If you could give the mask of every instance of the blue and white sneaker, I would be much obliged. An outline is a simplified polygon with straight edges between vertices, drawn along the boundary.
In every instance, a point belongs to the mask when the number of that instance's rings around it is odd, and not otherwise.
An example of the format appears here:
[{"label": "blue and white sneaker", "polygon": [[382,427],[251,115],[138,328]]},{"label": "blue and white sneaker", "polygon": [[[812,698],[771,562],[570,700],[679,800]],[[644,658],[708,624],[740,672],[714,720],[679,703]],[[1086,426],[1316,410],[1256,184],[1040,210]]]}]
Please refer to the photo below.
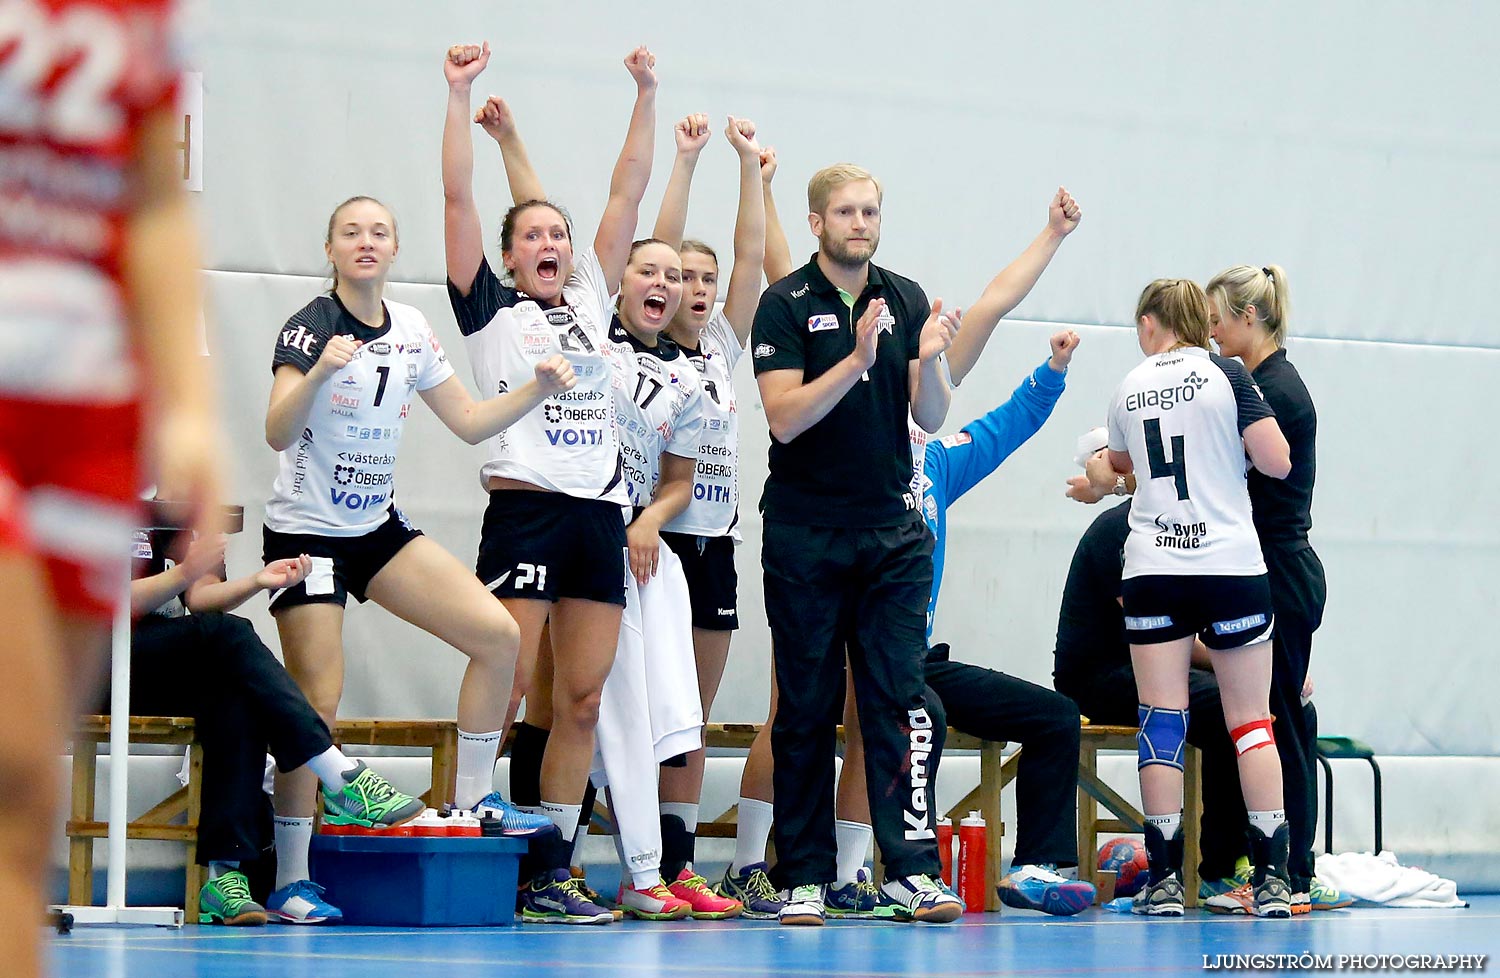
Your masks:
[{"label": "blue and white sneaker", "polygon": [[878,918],[893,919],[898,917],[898,909],[894,902],[874,885],[872,872],[867,866],[858,869],[855,882],[841,885],[835,884],[828,886],[825,899],[825,912],[828,917],[841,918],[867,919]]},{"label": "blue and white sneaker", "polygon": [[943,923],[957,920],[964,912],[964,903],[953,896],[940,884],[928,876],[919,874],[888,881],[881,887],[882,892],[894,903],[896,919],[935,923]]},{"label": "blue and white sneaker", "polygon": [[1096,895],[1095,887],[1087,882],[1067,879],[1058,874],[1051,865],[1026,864],[1016,868],[997,885],[997,893],[1003,904],[1014,908],[1032,910],[1059,916],[1075,915],[1092,906]]},{"label": "blue and white sneaker", "polygon": [[300,880],[274,891],[266,901],[266,910],[271,921],[292,924],[329,924],[342,922],[343,912],[323,899],[324,887],[307,880]]},{"label": "blue and white sneaker", "polygon": [[505,799],[497,792],[492,791],[477,803],[473,809],[474,816],[481,819],[487,814],[501,821],[502,834],[508,837],[529,837],[542,834],[554,828],[553,822],[546,816],[523,811]]},{"label": "blue and white sneaker", "polygon": [[615,920],[613,911],[588,900],[581,881],[573,877],[568,869],[555,869],[549,877],[538,877],[521,890],[521,920],[531,923],[594,924],[608,924]]},{"label": "blue and white sneaker", "polygon": [[776,919],[785,903],[786,894],[776,889],[769,879],[766,862],[757,862],[743,867],[740,873],[734,875],[727,866],[725,875],[716,888],[716,892],[723,897],[740,901],[744,905],[743,917],[749,919]]}]

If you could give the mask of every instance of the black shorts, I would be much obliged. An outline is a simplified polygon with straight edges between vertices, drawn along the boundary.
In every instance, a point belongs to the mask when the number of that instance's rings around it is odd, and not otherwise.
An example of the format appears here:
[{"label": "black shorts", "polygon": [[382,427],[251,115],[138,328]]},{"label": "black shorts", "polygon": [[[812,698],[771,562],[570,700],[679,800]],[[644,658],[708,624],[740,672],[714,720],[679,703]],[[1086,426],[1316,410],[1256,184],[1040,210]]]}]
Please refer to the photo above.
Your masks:
[{"label": "black shorts", "polygon": [[660,536],[681,561],[688,587],[694,628],[717,631],[732,631],[738,628],[737,605],[737,574],[734,557],[735,547],[733,539],[728,536],[708,537],[665,531]]},{"label": "black shorts", "polygon": [[1122,591],[1127,639],[1133,645],[1155,644],[1197,635],[1210,650],[1229,651],[1272,639],[1274,614],[1266,575],[1255,576],[1198,576],[1148,575],[1123,580]]},{"label": "black shorts", "polygon": [[563,597],[626,605],[626,536],[622,507],[602,500],[581,499],[559,492],[503,489],[491,491],[484,517],[476,569],[477,576],[497,597],[538,599],[554,602]]},{"label": "black shorts", "polygon": [[263,526],[263,560],[268,564],[273,561],[307,554],[313,558],[314,566],[308,578],[294,587],[270,592],[270,606],[273,611],[298,605],[318,603],[334,603],[344,606],[350,595],[362,603],[367,601],[366,590],[372,578],[408,543],[422,534],[392,504],[385,520],[374,530],[361,536],[347,537],[282,533]]}]

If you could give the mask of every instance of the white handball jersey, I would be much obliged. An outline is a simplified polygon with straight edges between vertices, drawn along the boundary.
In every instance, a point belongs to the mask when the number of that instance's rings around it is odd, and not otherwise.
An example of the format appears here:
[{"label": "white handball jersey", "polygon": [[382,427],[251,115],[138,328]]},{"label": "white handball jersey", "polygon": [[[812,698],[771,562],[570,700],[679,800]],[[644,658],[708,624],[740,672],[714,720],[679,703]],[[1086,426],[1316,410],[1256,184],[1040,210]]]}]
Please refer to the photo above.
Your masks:
[{"label": "white handball jersey", "polygon": [[660,457],[663,452],[696,460],[704,420],[699,374],[674,342],[662,335],[656,347],[649,347],[634,338],[616,318],[610,327],[609,342],[618,361],[616,399],[621,448],[622,470],[631,508],[650,505],[661,475]]},{"label": "white handball jersey", "polygon": [[483,259],[467,297],[448,282],[449,299],[466,344],[481,398],[493,397],[533,380],[536,363],[560,352],[570,361],[578,381],[572,389],[554,396],[485,443],[490,457],[480,470],[482,484],[492,477],[511,478],[582,498],[598,498],[624,505],[612,370],[605,348],[612,307],[605,275],[592,248],[576,254],[574,266],[563,288],[564,304],[547,310],[524,293],[503,284]]},{"label": "white handball jersey", "polygon": [[700,333],[699,348],[696,352],[682,351],[699,374],[703,420],[691,502],[686,510],[665,527],[667,531],[708,537],[730,536],[737,544],[741,540],[738,525],[738,411],[732,374],[745,351],[721,310],[711,318]]},{"label": "white handball jersey", "polygon": [[1125,552],[1124,579],[1147,575],[1250,576],[1266,572],[1251,514],[1242,433],[1248,426],[1273,414],[1239,361],[1219,357],[1195,346],[1150,356],[1127,375],[1114,397],[1108,417],[1109,449],[1131,455],[1137,482]]},{"label": "white handball jersey", "polygon": [[350,314],[334,295],[318,297],[291,317],[280,333],[273,358],[273,372],[285,363],[306,374],[319,359],[327,341],[336,335],[348,335],[362,343],[349,363],[325,381],[317,391],[302,436],[279,456],[279,470],[265,514],[265,525],[278,532],[348,537],[364,535],[380,526],[391,504],[396,453],[414,393],[436,387],[455,373],[422,313],[409,305],[384,301],[385,324],[380,328],[369,327]]}]

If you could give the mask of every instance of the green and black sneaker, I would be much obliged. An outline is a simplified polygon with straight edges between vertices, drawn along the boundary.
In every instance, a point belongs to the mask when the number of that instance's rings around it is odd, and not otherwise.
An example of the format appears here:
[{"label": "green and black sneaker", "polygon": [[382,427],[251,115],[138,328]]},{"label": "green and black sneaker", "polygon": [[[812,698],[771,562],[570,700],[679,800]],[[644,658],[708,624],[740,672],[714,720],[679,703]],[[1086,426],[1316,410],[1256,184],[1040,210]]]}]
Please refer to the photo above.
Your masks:
[{"label": "green and black sneaker", "polygon": [[369,828],[391,828],[402,824],[420,815],[425,808],[421,800],[397,791],[388,781],[362,763],[358,762],[356,767],[343,773],[345,784],[338,792],[330,792],[326,786],[321,789],[325,807],[323,820],[326,824],[359,826]]},{"label": "green and black sneaker", "polygon": [[229,926],[259,926],[267,923],[267,913],[264,907],[252,899],[247,878],[243,873],[237,870],[230,870],[206,882],[200,890],[200,916],[205,923],[219,923]]}]

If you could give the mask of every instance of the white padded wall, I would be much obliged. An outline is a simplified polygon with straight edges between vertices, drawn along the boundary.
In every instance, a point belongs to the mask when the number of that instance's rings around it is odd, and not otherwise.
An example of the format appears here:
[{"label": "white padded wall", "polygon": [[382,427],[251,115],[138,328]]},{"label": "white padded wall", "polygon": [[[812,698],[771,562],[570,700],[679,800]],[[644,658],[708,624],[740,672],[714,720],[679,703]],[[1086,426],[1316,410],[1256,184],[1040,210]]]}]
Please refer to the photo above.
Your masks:
[{"label": "white padded wall", "polygon": [[[259,560],[259,516],[275,465],[261,431],[275,329],[323,286],[322,228],[333,205],[353,193],[374,193],[394,207],[403,233],[393,297],[423,308],[467,381],[470,375],[443,291],[438,145],[445,95],[439,63],[447,43],[488,38],[498,51],[475,90],[509,97],[549,191],[573,210],[581,242],[591,238],[633,94],[620,60],[634,42],[651,43],[662,79],[657,164],[641,227],[648,230],[671,159],[670,120],[692,110],[752,117],[782,156],[777,198],[798,257],[812,250],[800,205],[807,176],[824,163],[853,158],[880,173],[888,187],[881,262],[921,280],[930,294],[963,304],[1042,227],[1051,190],[1065,182],[1085,207],[1085,221],[1017,315],[1080,325],[1085,341],[1055,419],[994,478],[956,506],[938,635],[968,658],[1047,683],[1058,596],[1074,542],[1095,512],[1061,498],[1075,435],[1101,418],[1110,391],[1139,355],[1126,324],[1141,285],[1158,274],[1206,277],[1231,262],[1277,262],[1289,268],[1294,296],[1292,352],[1322,416],[1314,540],[1328,567],[1331,599],[1313,661],[1325,729],[1363,736],[1384,753],[1493,754],[1500,742],[1491,708],[1500,686],[1488,667],[1500,535],[1489,496],[1500,480],[1480,401],[1500,386],[1500,357],[1481,284],[1496,264],[1498,114],[1482,40],[1500,30],[1500,7],[1269,1],[1234,11],[1174,0],[1107,9],[1094,4],[812,5],[760,14],[743,5],[588,2],[550,9],[476,2],[317,4],[272,1],[202,7],[193,65],[205,72],[206,150],[203,210],[216,358],[234,450],[233,491],[250,528],[230,549],[236,571]],[[346,713],[448,715],[453,708],[462,657],[371,607],[349,614]],[[484,501],[475,476],[481,458],[417,409],[403,447],[396,492],[408,514],[469,565]],[[767,438],[758,405],[745,410],[740,632],[715,717],[763,718],[768,655],[760,593],[758,499]],[[956,396],[948,431],[988,408],[1045,356],[1046,325],[1002,326],[979,368]],[[718,132],[700,167],[688,231],[728,250],[734,206],[734,159]],[[495,147],[476,131],[478,194],[491,240],[507,200]],[[253,612],[274,646],[274,630],[260,607]]]}]

